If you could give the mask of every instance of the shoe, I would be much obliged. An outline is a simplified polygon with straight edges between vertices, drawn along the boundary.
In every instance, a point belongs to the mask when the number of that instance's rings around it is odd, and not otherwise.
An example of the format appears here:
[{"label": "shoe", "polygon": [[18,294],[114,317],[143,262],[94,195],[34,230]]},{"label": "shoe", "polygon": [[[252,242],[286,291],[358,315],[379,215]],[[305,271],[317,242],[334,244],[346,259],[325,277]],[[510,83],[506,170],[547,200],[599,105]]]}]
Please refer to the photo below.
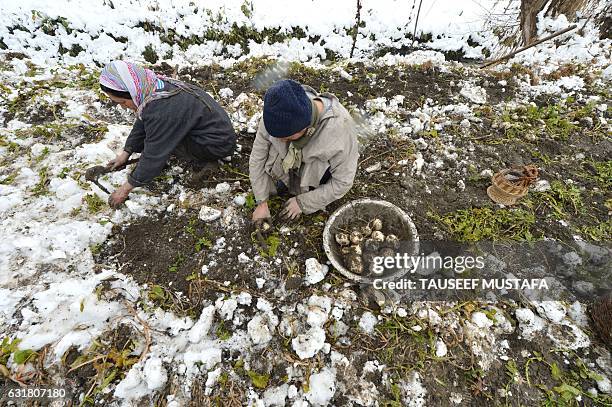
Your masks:
[{"label": "shoe", "polygon": [[219,165],[218,161],[210,161],[212,162],[207,162],[202,165],[201,163],[193,163],[193,170],[192,174],[190,178],[191,183],[198,183],[205,179],[210,177],[211,173],[218,169]]}]

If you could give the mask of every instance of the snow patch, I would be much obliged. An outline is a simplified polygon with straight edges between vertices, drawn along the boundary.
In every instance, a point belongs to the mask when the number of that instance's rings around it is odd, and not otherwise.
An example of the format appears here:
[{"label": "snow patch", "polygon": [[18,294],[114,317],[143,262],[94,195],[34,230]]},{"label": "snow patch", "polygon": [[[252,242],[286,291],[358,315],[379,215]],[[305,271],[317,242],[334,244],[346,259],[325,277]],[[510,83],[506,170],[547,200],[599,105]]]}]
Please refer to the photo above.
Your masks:
[{"label": "snow patch", "polygon": [[292,340],[292,347],[300,359],[304,359],[311,358],[323,348],[325,341],[325,331],[321,328],[317,326],[311,328],[304,333],[299,335]]},{"label": "snow patch", "polygon": [[372,312],[366,311],[361,317],[358,324],[360,329],[364,332],[368,334],[372,334],[376,325],[378,321],[377,317],[371,313]]},{"label": "snow patch", "polygon": [[327,265],[320,264],[316,258],[308,258],[305,262],[306,274],[305,281],[306,285],[313,285],[323,280],[328,272],[329,268]]},{"label": "snow patch", "polygon": [[305,395],[307,400],[314,406],[327,406],[333,397],[336,391],[335,374],[335,370],[333,369],[325,368],[318,373],[311,375],[309,381],[309,390]]}]

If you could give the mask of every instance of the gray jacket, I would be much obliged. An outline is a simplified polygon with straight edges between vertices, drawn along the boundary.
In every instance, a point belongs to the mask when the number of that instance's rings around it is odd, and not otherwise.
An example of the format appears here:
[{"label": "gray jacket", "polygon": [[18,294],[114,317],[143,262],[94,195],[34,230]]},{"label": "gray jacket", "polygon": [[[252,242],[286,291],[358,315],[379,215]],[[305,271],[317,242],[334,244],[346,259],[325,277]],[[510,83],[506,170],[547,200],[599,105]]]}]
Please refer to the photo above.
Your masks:
[{"label": "gray jacket", "polygon": [[[206,150],[210,156],[220,158],[231,155],[236,145],[236,136],[230,120],[224,109],[204,90],[193,86],[194,91],[205,101],[206,105],[192,94],[182,91],[175,95],[164,99],[153,100],[146,105],[142,112],[142,120],[136,120],[124,146],[124,150],[130,153],[142,153],[135,169],[127,178],[132,186],[141,186],[148,183],[160,174],[168,159],[177,146],[187,138],[197,145]],[[177,88],[174,84],[167,83],[163,90],[173,90]]]},{"label": "gray jacket", "polygon": [[[323,113],[320,119],[320,123],[309,142],[302,148],[302,165],[300,169],[300,188],[302,193],[297,196],[298,202],[303,212],[308,215],[324,208],[330,203],[344,196],[352,187],[357,168],[359,154],[356,130],[354,120],[333,94],[327,93],[317,94],[310,86],[303,86],[309,98],[326,97],[332,101],[330,109]],[[266,201],[271,195],[276,193],[275,180],[281,179],[288,186],[288,175],[283,171],[282,162],[288,151],[289,143],[270,136],[266,130],[262,119],[259,124],[249,161],[249,173],[254,195],[257,202]],[[332,177],[327,183],[319,185],[321,178],[329,167]]]}]

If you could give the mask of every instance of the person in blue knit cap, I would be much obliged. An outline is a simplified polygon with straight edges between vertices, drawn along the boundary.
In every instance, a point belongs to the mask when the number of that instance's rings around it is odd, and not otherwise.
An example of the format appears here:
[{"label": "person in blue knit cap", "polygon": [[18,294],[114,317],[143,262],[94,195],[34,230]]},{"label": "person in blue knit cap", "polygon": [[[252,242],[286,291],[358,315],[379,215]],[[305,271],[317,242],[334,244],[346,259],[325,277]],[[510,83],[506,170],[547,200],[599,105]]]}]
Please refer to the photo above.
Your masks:
[{"label": "person in blue knit cap", "polygon": [[291,80],[280,80],[269,88],[264,97],[263,117],[259,124],[249,161],[249,175],[257,206],[252,217],[256,224],[271,218],[267,202],[270,196],[278,193],[290,195],[281,214],[285,219],[295,219],[302,214],[310,214],[323,209],[330,203],[344,196],[352,187],[358,163],[358,144],[355,124],[351,116],[334,95],[329,93],[317,93],[314,89]]}]

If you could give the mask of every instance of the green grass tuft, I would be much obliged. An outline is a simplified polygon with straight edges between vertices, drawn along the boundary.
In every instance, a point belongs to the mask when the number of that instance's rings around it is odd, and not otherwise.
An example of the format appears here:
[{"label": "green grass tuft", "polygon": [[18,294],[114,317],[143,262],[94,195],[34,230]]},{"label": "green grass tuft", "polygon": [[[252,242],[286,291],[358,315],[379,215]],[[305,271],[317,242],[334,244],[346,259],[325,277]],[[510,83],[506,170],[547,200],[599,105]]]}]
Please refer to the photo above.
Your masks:
[{"label": "green grass tuft", "polygon": [[534,195],[534,200],[543,202],[553,212],[553,216],[558,219],[563,219],[567,217],[569,212],[570,214],[577,215],[583,211],[584,205],[581,195],[580,189],[576,186],[572,184],[566,184],[560,181],[552,181],[550,190],[542,192],[536,192]]},{"label": "green grass tuft", "polygon": [[535,223],[535,216],[532,212],[521,209],[500,209],[494,210],[490,208],[471,208],[459,210],[443,215],[429,214],[430,217],[445,226],[452,236],[458,241],[463,242],[487,240],[507,240],[530,241],[534,240],[534,236],[532,230]]},{"label": "green grass tuft", "polygon": [[87,204],[88,211],[93,214],[100,212],[105,206],[106,202],[100,198],[97,194],[93,193],[92,194],[88,194],[83,197],[83,201]]}]

